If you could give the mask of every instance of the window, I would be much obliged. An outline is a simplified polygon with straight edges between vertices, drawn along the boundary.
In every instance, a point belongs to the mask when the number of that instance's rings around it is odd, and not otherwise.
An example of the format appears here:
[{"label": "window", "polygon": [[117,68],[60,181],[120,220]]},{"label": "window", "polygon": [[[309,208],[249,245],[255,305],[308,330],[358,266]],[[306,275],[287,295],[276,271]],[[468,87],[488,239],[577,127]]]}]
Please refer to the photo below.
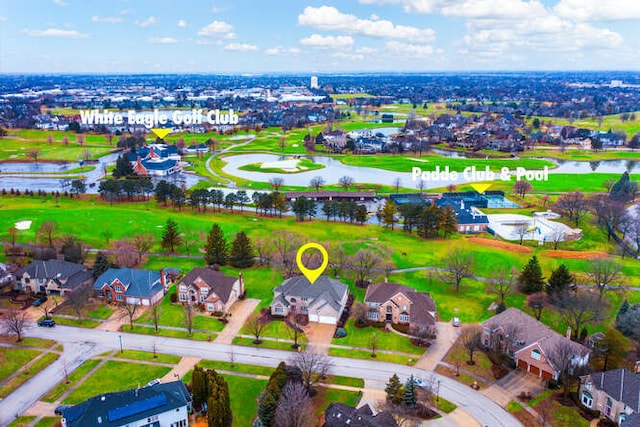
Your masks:
[{"label": "window", "polygon": [[392,313],[392,308],[389,304],[386,308],[386,312],[388,313]]},{"label": "window", "polygon": [[180,294],[179,297],[180,301],[184,301],[183,302],[187,301],[187,296],[184,294]]},{"label": "window", "polygon": [[370,304],[369,302],[369,307],[372,308],[376,308],[378,307],[378,303],[371,302]]},{"label": "window", "polygon": [[592,391],[593,387],[593,385],[591,381],[587,381],[585,384],[585,389],[591,391]]},{"label": "window", "polygon": [[533,349],[531,353],[531,357],[536,360],[541,360],[541,354],[539,350],[535,349]]},{"label": "window", "polygon": [[409,315],[405,314],[400,314],[399,317],[399,321],[402,322],[409,322]]},{"label": "window", "polygon": [[302,297],[301,300],[303,302],[307,302],[308,300],[308,298],[306,297]]},{"label": "window", "polygon": [[592,408],[593,403],[593,399],[592,395],[588,392],[587,391],[583,391],[581,400],[583,405],[588,408]]},{"label": "window", "polygon": [[308,307],[304,306],[302,308],[301,306],[301,311],[306,313],[307,311],[308,313]]},{"label": "window", "polygon": [[116,300],[121,301],[123,300],[123,295],[121,294],[117,294],[116,296]]},{"label": "window", "polygon": [[296,298],[292,298],[289,300],[293,303],[297,302]]},{"label": "window", "polygon": [[610,416],[611,416],[613,402],[612,402],[611,398],[607,397],[607,399],[605,407],[605,415]]},{"label": "window", "polygon": [[212,303],[209,303],[208,306],[208,310],[210,311],[214,311],[214,307]]},{"label": "window", "polygon": [[201,288],[200,290],[201,294],[205,294],[204,295],[208,294],[208,289],[206,288]]},{"label": "window", "polygon": [[277,313],[283,313],[283,308],[281,306],[277,306],[274,308],[274,312]]},{"label": "window", "polygon": [[403,305],[402,307],[402,311],[406,311],[408,310],[408,306],[407,305]]},{"label": "window", "polygon": [[115,291],[118,292],[122,292],[122,286],[120,285],[116,285],[115,287]]},{"label": "window", "polygon": [[186,292],[187,288],[185,285],[180,285],[180,291],[185,292]]},{"label": "window", "polygon": [[200,302],[203,303],[205,301],[206,297],[207,296],[200,296]]},{"label": "window", "polygon": [[368,318],[371,320],[377,321],[378,319],[378,312],[369,312],[368,314]]}]

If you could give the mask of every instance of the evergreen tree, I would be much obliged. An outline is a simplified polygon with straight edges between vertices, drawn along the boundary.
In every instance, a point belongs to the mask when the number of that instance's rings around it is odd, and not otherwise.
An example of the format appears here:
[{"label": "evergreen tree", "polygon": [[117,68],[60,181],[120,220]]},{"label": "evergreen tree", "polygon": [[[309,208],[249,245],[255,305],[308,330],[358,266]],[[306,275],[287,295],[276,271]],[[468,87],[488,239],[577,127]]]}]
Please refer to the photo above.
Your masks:
[{"label": "evergreen tree", "polygon": [[182,243],[182,239],[179,233],[177,223],[170,218],[166,221],[166,225],[162,235],[162,240],[161,244],[164,249],[169,249],[172,254],[176,247]]},{"label": "evergreen tree", "polygon": [[455,211],[449,206],[444,208],[440,208],[441,214],[439,223],[438,227],[445,237],[449,236],[448,235],[456,233],[458,229],[458,222]]},{"label": "evergreen tree", "polygon": [[232,420],[232,414],[230,406],[230,402],[228,386],[226,380],[212,369],[206,371],[207,377],[207,386],[208,396],[207,400],[208,418],[208,427],[227,427],[231,426]]},{"label": "evergreen tree", "polygon": [[616,200],[627,201],[633,199],[634,196],[638,189],[638,183],[630,180],[630,176],[628,171],[625,171],[617,182],[611,187],[610,194],[610,198]]},{"label": "evergreen tree", "polygon": [[554,301],[561,301],[566,295],[574,283],[574,278],[565,264],[561,264],[557,269],[553,271],[548,281],[547,292],[550,298]]},{"label": "evergreen tree", "polygon": [[111,264],[107,258],[107,257],[102,251],[98,251],[96,255],[92,270],[94,279],[96,279],[99,277],[111,267]]},{"label": "evergreen tree", "polygon": [[541,268],[536,256],[534,255],[524,268],[519,277],[519,284],[522,292],[528,294],[543,291],[544,279]]},{"label": "evergreen tree", "polygon": [[389,378],[389,382],[386,385],[385,389],[387,400],[395,404],[399,404],[402,400],[403,395],[402,394],[402,385],[399,378],[397,374],[393,373],[395,374]]},{"label": "evergreen tree", "polygon": [[394,226],[397,221],[395,217],[398,211],[397,206],[393,201],[387,200],[383,208],[382,213],[382,221],[385,226],[391,226],[391,229],[394,230]]},{"label": "evergreen tree", "polygon": [[124,177],[134,175],[133,167],[126,154],[121,154],[117,159],[115,167],[113,171],[113,177],[116,178]]},{"label": "evergreen tree", "polygon": [[273,425],[273,421],[282,390],[287,382],[286,364],[281,362],[271,376],[260,401],[258,407],[258,416],[261,422],[264,427],[270,427]]},{"label": "evergreen tree", "polygon": [[412,408],[416,406],[418,400],[417,397],[417,392],[414,377],[412,374],[407,380],[405,384],[404,390],[404,394],[403,403],[406,407]]},{"label": "evergreen tree", "polygon": [[194,408],[198,409],[202,408],[203,404],[207,400],[206,391],[205,377],[205,373],[202,367],[196,365],[193,372],[192,377],[191,384],[193,404]]},{"label": "evergreen tree", "polygon": [[361,225],[365,223],[367,221],[368,217],[367,207],[364,205],[359,205],[356,207],[355,214],[355,221],[361,224]]},{"label": "evergreen tree", "polygon": [[233,267],[240,268],[247,268],[253,266],[254,262],[254,256],[255,256],[251,242],[244,231],[240,231],[235,237],[233,242],[230,257],[230,263]]},{"label": "evergreen tree", "polygon": [[205,250],[205,259],[208,265],[216,264],[221,265],[226,265],[228,254],[228,243],[224,237],[224,233],[219,225],[214,223],[208,235]]}]

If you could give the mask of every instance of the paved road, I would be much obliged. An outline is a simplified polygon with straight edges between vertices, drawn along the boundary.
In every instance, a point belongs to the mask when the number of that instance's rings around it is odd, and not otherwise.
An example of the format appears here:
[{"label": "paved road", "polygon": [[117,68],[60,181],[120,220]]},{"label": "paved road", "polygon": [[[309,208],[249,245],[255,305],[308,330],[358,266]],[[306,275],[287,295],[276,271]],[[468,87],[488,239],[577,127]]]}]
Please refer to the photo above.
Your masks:
[{"label": "paved road", "polygon": [[[234,362],[275,367],[282,361],[291,357],[293,353],[277,350],[238,346],[173,338],[94,330],[65,326],[57,326],[53,328],[30,328],[26,336],[57,340],[64,345],[64,354],[55,362],[35,376],[16,391],[0,402],[0,425],[5,425],[37,401],[53,386],[64,378],[65,367],[68,374],[86,360],[98,354],[120,347],[119,335],[125,349],[152,351],[154,344],[159,353],[215,360],[230,361],[229,353],[233,351]],[[432,374],[439,383],[440,396],[454,403],[467,412],[482,425],[491,427],[506,426],[521,426],[520,422],[502,408],[488,398],[464,385],[444,376],[411,367],[388,363],[337,357],[331,357],[332,365],[331,374],[359,377],[368,380],[386,381],[395,372],[402,378],[412,374],[422,378]]]}]

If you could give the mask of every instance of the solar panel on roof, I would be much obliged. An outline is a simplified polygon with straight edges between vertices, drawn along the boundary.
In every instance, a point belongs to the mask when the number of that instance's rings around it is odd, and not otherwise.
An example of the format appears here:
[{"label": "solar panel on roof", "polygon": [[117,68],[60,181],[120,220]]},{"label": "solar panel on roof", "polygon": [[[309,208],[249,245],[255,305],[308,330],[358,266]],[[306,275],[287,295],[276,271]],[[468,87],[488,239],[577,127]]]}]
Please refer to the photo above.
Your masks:
[{"label": "solar panel on roof", "polygon": [[167,399],[164,394],[160,394],[140,401],[137,401],[125,406],[109,410],[107,413],[109,421],[112,422],[153,409],[158,408],[167,404]]}]

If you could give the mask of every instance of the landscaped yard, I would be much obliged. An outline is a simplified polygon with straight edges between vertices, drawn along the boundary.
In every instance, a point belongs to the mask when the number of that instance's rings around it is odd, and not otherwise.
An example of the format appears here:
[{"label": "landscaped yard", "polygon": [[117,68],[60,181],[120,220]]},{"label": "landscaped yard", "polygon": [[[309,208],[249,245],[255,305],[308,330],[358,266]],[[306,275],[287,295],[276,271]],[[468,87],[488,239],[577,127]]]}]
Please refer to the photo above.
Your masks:
[{"label": "landscaped yard", "polygon": [[164,377],[171,369],[167,367],[125,362],[115,361],[108,361],[90,377],[76,388],[63,402],[65,404],[76,404],[101,393],[120,391],[143,386],[152,379]]},{"label": "landscaped yard", "polygon": [[257,399],[267,384],[267,380],[242,377],[232,375],[222,374],[229,386],[231,408],[233,415],[233,426],[251,426],[253,420],[257,415]]},{"label": "landscaped yard", "polygon": [[0,347],[0,381],[4,380],[34,358],[41,354],[41,351],[28,349]]},{"label": "landscaped yard", "polygon": [[496,381],[491,369],[492,364],[487,355],[481,351],[475,351],[473,359],[475,363],[474,365],[467,365],[469,357],[459,338],[446,355],[443,361],[454,366],[459,365],[461,369],[472,372],[474,374],[483,378],[489,383]]},{"label": "landscaped yard", "polygon": [[169,355],[156,353],[154,358],[154,352],[149,352],[133,350],[125,350],[121,353],[114,354],[114,357],[133,360],[139,360],[150,361],[160,363],[173,364],[177,364],[181,360],[180,356]]},{"label": "landscaped yard", "polygon": [[21,385],[30,379],[53,362],[58,359],[59,355],[56,353],[47,353],[35,362],[27,369],[22,371],[15,377],[3,385],[0,389],[0,398],[4,398]]},{"label": "landscaped yard", "polygon": [[370,349],[373,334],[376,333],[376,344],[377,350],[387,350],[412,354],[419,355],[423,354],[426,349],[412,345],[410,339],[394,333],[373,327],[357,328],[354,324],[353,319],[349,319],[344,326],[347,332],[347,336],[343,338],[333,338],[332,344],[337,345],[357,347],[364,349]]},{"label": "landscaped yard", "polygon": [[67,381],[64,380],[59,383],[44,396],[41,400],[48,402],[54,402],[57,400],[79,380],[96,366],[101,361],[97,359],[90,359],[81,365],[69,375]]}]

